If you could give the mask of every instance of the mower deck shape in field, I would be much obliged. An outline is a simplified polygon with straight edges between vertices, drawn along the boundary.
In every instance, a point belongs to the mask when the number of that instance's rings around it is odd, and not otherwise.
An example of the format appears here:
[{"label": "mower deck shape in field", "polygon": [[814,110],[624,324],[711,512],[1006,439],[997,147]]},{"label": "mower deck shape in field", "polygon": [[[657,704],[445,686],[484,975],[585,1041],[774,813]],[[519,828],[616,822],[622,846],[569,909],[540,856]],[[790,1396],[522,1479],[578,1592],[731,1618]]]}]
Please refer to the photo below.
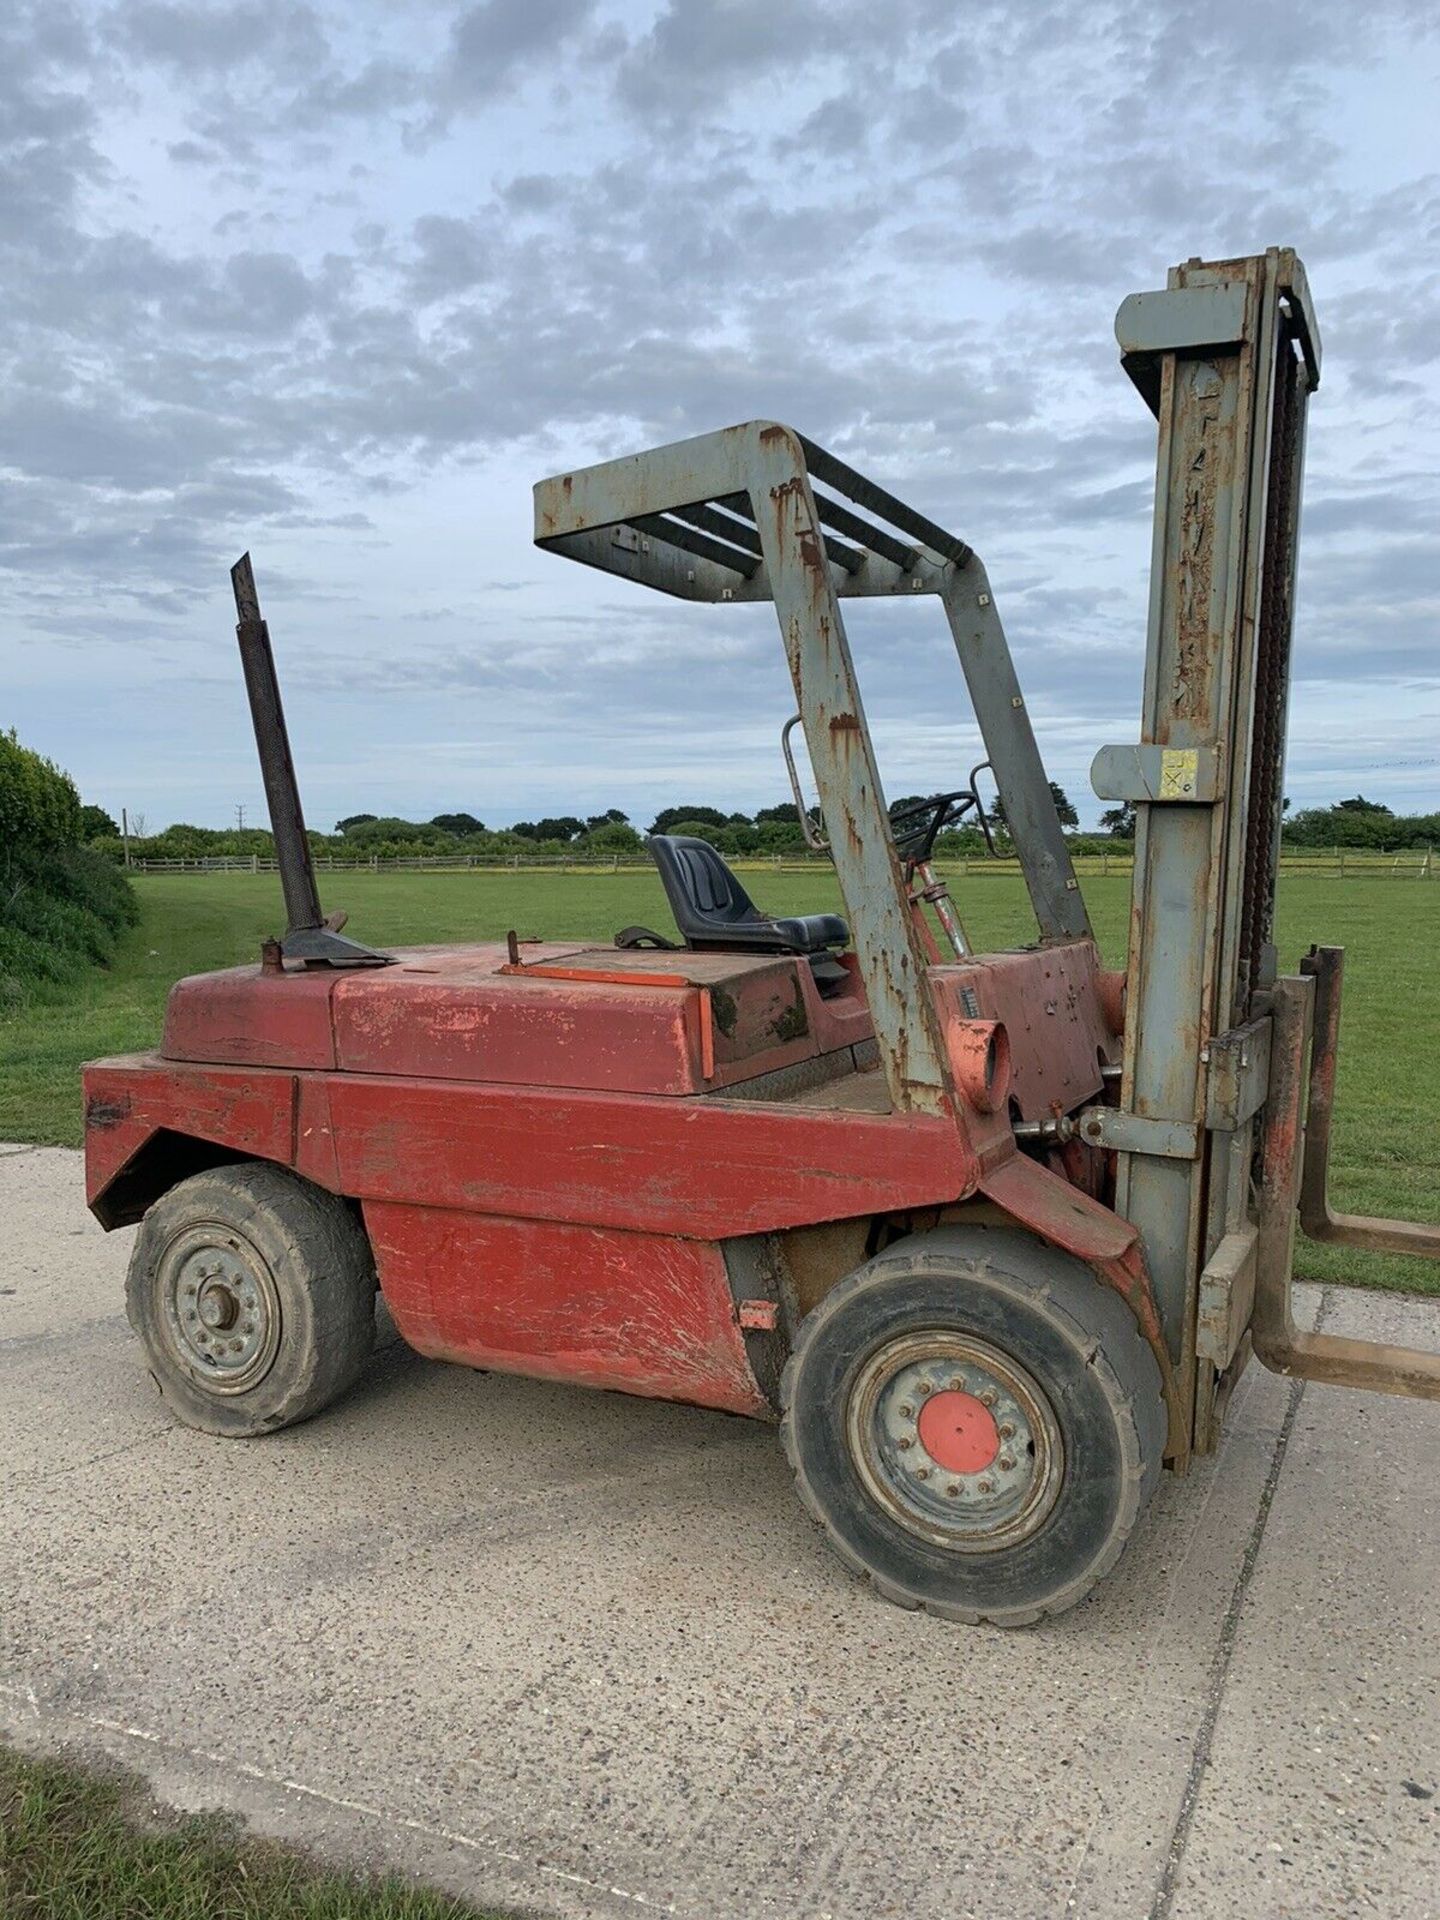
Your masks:
[{"label": "mower deck shape in field", "polygon": [[[103,1225],[143,1221],[129,1277],[129,1308],[162,1391],[181,1417],[213,1433],[256,1435],[316,1413],[357,1375],[371,1339],[376,1278],[401,1334],[424,1355],[778,1419],[803,1499],[844,1561],[892,1599],[955,1619],[1023,1623],[1072,1604],[1114,1563],[1167,1463],[1214,1448],[1226,1396],[1251,1353],[1282,1372],[1396,1392],[1440,1396],[1440,1359],[1295,1331],[1288,1308],[1295,1220],[1315,1235],[1436,1258],[1440,1229],[1332,1215],[1324,1194],[1342,956],[1322,947],[1281,977],[1271,942],[1305,411],[1321,358],[1301,263],[1277,252],[1175,269],[1166,290],[1127,299],[1116,323],[1126,368],[1160,423],[1155,542],[1141,743],[1097,755],[1096,791],[1136,808],[1134,907],[1125,970],[1103,968],[983,567],[969,547],[789,428],[757,422],[542,482],[535,491],[539,545],[688,600],[774,602],[824,823],[846,915],[767,918],[707,844],[662,836],[652,842],[683,945],[631,928],[611,947],[565,941],[378,953],[344,940],[319,909],[270,652],[247,562],[235,570],[241,642],[291,924],[258,965],[180,982],[171,993],[160,1052],[86,1068],[88,1193]],[[983,814],[974,779],[893,823],[884,800],[838,603],[859,595],[940,598],[1039,925],[1035,946],[977,955],[930,857],[942,824]]]}]

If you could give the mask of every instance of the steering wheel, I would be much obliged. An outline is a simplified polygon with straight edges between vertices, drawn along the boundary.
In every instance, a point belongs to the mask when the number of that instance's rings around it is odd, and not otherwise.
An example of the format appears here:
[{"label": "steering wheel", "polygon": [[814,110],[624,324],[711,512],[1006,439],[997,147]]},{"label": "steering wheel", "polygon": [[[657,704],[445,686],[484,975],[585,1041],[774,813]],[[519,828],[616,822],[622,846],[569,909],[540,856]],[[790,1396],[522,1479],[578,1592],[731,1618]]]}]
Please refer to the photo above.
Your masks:
[{"label": "steering wheel", "polygon": [[907,861],[916,862],[928,860],[939,832],[956,824],[973,808],[978,808],[978,798],[970,788],[935,795],[897,810],[891,817],[891,830],[896,849]]},{"label": "steering wheel", "polygon": [[940,832],[959,823],[972,810],[990,853],[994,853],[990,825],[975,785],[975,779],[985,763],[973,771],[967,788],[937,794],[898,809],[891,814],[891,831],[894,844],[901,857],[912,864],[928,861]]}]

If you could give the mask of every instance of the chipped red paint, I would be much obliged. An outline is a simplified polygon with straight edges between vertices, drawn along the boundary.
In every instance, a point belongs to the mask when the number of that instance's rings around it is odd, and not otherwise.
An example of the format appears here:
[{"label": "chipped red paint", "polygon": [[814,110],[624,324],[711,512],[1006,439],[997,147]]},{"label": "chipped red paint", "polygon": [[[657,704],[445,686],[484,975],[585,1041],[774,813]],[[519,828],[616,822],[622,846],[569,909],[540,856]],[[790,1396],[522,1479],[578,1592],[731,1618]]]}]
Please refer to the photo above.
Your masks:
[{"label": "chipped red paint", "polygon": [[336,1066],[330,998],[338,976],[326,970],[289,969],[282,976],[252,965],[183,979],[172,988],[167,1004],[160,1052],[169,1059],[249,1066],[324,1069]]},{"label": "chipped red paint", "polygon": [[283,1071],[171,1065],[154,1054],[117,1057],[89,1064],[82,1070],[87,1116],[85,1143],[87,1203],[94,1207],[124,1168],[156,1133],[167,1130],[227,1146],[237,1153],[292,1165],[295,1136],[296,1077]]},{"label": "chipped red paint", "polygon": [[296,1088],[295,1140],[293,1166],[302,1176],[333,1192],[343,1192],[330,1101],[331,1077],[318,1074],[299,1077]]},{"label": "chipped red paint", "polygon": [[[880,1104],[850,1050],[873,1034],[853,955],[839,991],[822,1000],[809,964],[795,956],[627,951],[535,943],[517,967],[504,946],[412,950],[385,969],[343,973],[242,969],[178,984],[164,1030],[167,1053],[97,1063],[86,1069],[88,1199],[107,1225],[134,1218],[165,1186],[171,1135],[214,1155],[267,1159],[361,1203],[375,1242],[382,1284],[404,1334],[425,1353],[752,1412],[766,1405],[746,1357],[744,1334],[776,1330],[774,1301],[732,1301],[720,1246],[735,1238],[946,1207],[982,1191],[1028,1228],[1090,1260],[1135,1306],[1148,1332],[1155,1315],[1131,1228],[1078,1188],[1017,1154],[1004,1096],[999,1020],[1023,1038],[1028,1101],[1049,1112],[1076,1084],[1092,1091],[1081,1057],[1105,1022],[1094,1003],[1092,948],[1049,949],[931,970],[936,1018],[956,1068],[954,1104],[937,1113]],[[764,1098],[743,1098],[748,1080],[774,1073]],[[1056,997],[1055,1015],[1029,1005],[1040,992]],[[231,1065],[246,1050],[269,1064]]]},{"label": "chipped red paint", "polygon": [[1099,1062],[1114,1044],[1098,989],[1098,957],[1093,943],[1087,940],[1021,951],[992,954],[929,970],[931,991],[943,1021],[961,1024],[972,1020],[1003,1022],[1010,1046],[1013,1096],[1024,1120],[1045,1120],[1074,1110],[1099,1092],[1104,1084]]},{"label": "chipped red paint", "polygon": [[1006,1028],[1002,1022],[953,1018],[944,1026],[949,1055],[958,1093],[979,1113],[992,1114],[1005,1105],[1011,1082],[1010,1050]]},{"label": "chipped red paint", "polygon": [[445,1081],[524,1083],[667,1094],[691,1093],[703,1085],[688,1027],[686,999],[695,990],[661,979],[627,984],[575,976],[565,959],[566,977],[550,976],[547,961],[535,968],[511,969],[503,946],[403,956],[395,967],[343,975],[334,989],[336,1063],[345,1073],[416,1076]]},{"label": "chipped red paint", "polygon": [[[614,1186],[617,1166],[632,1168],[640,1199],[612,1191],[604,1221],[625,1227],[659,1203],[692,1234],[701,1215],[733,1232],[840,1216],[872,1204],[884,1207],[955,1197],[973,1186],[977,1160],[949,1124],[923,1115],[815,1115],[795,1101],[683,1104],[675,1096],[703,1094],[868,1041],[872,1030],[856,971],[832,999],[820,999],[809,964],[789,956],[629,953],[561,945],[536,948],[531,978],[499,946],[410,950],[387,969],[346,974],[242,969],[178,983],[166,1023],[167,1056],[92,1068],[86,1088],[117,1140],[93,1156],[98,1192],[147,1133],[170,1128],[288,1163],[292,1130],[308,1175],[361,1196],[408,1199],[417,1154],[431,1163],[425,1179],[450,1193],[446,1205],[489,1205],[550,1218],[555,1195],[590,1166],[594,1191]],[[262,1066],[229,1073],[196,1056],[243,1049],[266,1018],[275,1026],[268,1049],[284,1061],[338,1069],[293,1077]],[[229,1125],[224,1103],[244,1089],[266,1124]],[[696,1154],[712,1156],[708,1197],[694,1193]],[[142,1113],[119,1120],[119,1103],[134,1080]],[[537,1148],[545,1179],[528,1178],[529,1143],[553,1128]],[[356,1135],[337,1152],[336,1134],[353,1125],[381,1145],[374,1151]],[[408,1156],[400,1139],[411,1120],[425,1133]],[[585,1095],[628,1096],[590,1107]],[[510,1198],[480,1200],[493,1186]]]},{"label": "chipped red paint", "polygon": [[691,984],[685,975],[668,972],[647,973],[615,968],[590,968],[538,962],[517,961],[509,962],[498,970],[503,976],[511,977],[553,979],[601,984],[648,987],[686,987]]},{"label": "chipped red paint", "polygon": [[979,1189],[1018,1221],[1088,1263],[1118,1261],[1136,1241],[1135,1229],[1108,1209],[1035,1161],[1017,1153],[1000,1165],[984,1172]]},{"label": "chipped red paint", "polygon": [[[873,1029],[856,973],[835,997],[821,1000],[808,965],[789,956],[626,953],[565,945],[535,944],[519,967],[510,965],[505,946],[411,950],[391,967],[356,973],[246,967],[180,981],[169,996],[161,1053],[166,1059],[211,1064],[354,1072],[684,1095],[730,1084],[870,1039]],[[709,990],[713,1020],[707,1033],[702,997]]]},{"label": "chipped red paint", "polygon": [[363,1210],[387,1304],[404,1338],[421,1353],[469,1365],[761,1415],[768,1410],[750,1369],[719,1249],[704,1242],[532,1220],[459,1213],[433,1207],[371,1202]]},{"label": "chipped red paint", "polygon": [[714,1080],[716,1071],[714,1014],[711,988],[706,987],[699,990],[699,1024],[701,1055],[700,1068],[702,1079],[707,1085]]},{"label": "chipped red paint", "polygon": [[330,1087],[343,1188],[359,1198],[425,1199],[451,1208],[720,1239],[958,1199],[975,1189],[979,1162],[953,1124],[924,1115],[825,1110],[790,1101],[676,1100],[537,1088],[470,1086],[338,1074]]},{"label": "chipped red paint", "polygon": [[779,1324],[779,1307],[776,1301],[764,1299],[748,1299],[739,1302],[737,1312],[739,1325],[742,1329],[756,1331],[774,1331]]}]

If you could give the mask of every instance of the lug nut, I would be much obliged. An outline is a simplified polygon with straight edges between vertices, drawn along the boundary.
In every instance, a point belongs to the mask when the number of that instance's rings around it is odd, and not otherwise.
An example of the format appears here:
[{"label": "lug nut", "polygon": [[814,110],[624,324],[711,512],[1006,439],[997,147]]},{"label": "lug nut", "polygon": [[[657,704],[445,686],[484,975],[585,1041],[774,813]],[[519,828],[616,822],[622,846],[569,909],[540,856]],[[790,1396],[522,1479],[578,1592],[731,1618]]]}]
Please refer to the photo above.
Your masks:
[{"label": "lug nut", "polygon": [[949,1483],[945,1490],[948,1497],[954,1497],[958,1495],[960,1491],[958,1483]]},{"label": "lug nut", "polygon": [[964,1390],[964,1382],[963,1378],[957,1377],[950,1380],[949,1385],[950,1391],[958,1392]]},{"label": "lug nut", "polygon": [[983,1494],[988,1494],[994,1491],[994,1486],[992,1481],[988,1480],[981,1480],[979,1483],[979,1491]]},{"label": "lug nut", "polygon": [[1013,1424],[1009,1423],[1004,1423],[999,1428],[999,1437],[1003,1440],[1008,1440],[1014,1438],[1015,1430]]},{"label": "lug nut", "polygon": [[922,1466],[917,1469],[917,1477],[923,1480],[929,1478],[931,1470],[928,1466]]},{"label": "lug nut", "polygon": [[914,1418],[914,1412],[913,1408],[909,1403],[900,1405],[898,1411],[900,1416],[904,1418]]},{"label": "lug nut", "polygon": [[983,1405],[989,1408],[995,1406],[997,1396],[994,1390],[987,1388],[982,1391],[978,1397]]},{"label": "lug nut", "polygon": [[930,1396],[934,1391],[933,1383],[927,1380],[920,1382],[919,1391],[922,1396]]},{"label": "lug nut", "polygon": [[1001,1471],[1008,1472],[1013,1470],[1015,1463],[1013,1458],[1007,1455],[1001,1457],[998,1464]]}]

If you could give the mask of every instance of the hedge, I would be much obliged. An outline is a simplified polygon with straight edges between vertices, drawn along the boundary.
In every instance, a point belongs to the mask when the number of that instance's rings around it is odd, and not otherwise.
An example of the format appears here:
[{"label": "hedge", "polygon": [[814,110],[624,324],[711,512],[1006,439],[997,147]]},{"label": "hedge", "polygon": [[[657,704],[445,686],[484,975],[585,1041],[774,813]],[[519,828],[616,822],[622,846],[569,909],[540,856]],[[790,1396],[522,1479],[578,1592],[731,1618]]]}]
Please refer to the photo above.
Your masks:
[{"label": "hedge", "polygon": [[41,984],[64,985],[79,976],[88,965],[107,963],[118,933],[138,916],[131,886],[111,861],[81,845],[81,801],[72,780],[52,763],[22,746],[13,730],[0,733],[0,1010],[23,1004],[31,988]]}]

